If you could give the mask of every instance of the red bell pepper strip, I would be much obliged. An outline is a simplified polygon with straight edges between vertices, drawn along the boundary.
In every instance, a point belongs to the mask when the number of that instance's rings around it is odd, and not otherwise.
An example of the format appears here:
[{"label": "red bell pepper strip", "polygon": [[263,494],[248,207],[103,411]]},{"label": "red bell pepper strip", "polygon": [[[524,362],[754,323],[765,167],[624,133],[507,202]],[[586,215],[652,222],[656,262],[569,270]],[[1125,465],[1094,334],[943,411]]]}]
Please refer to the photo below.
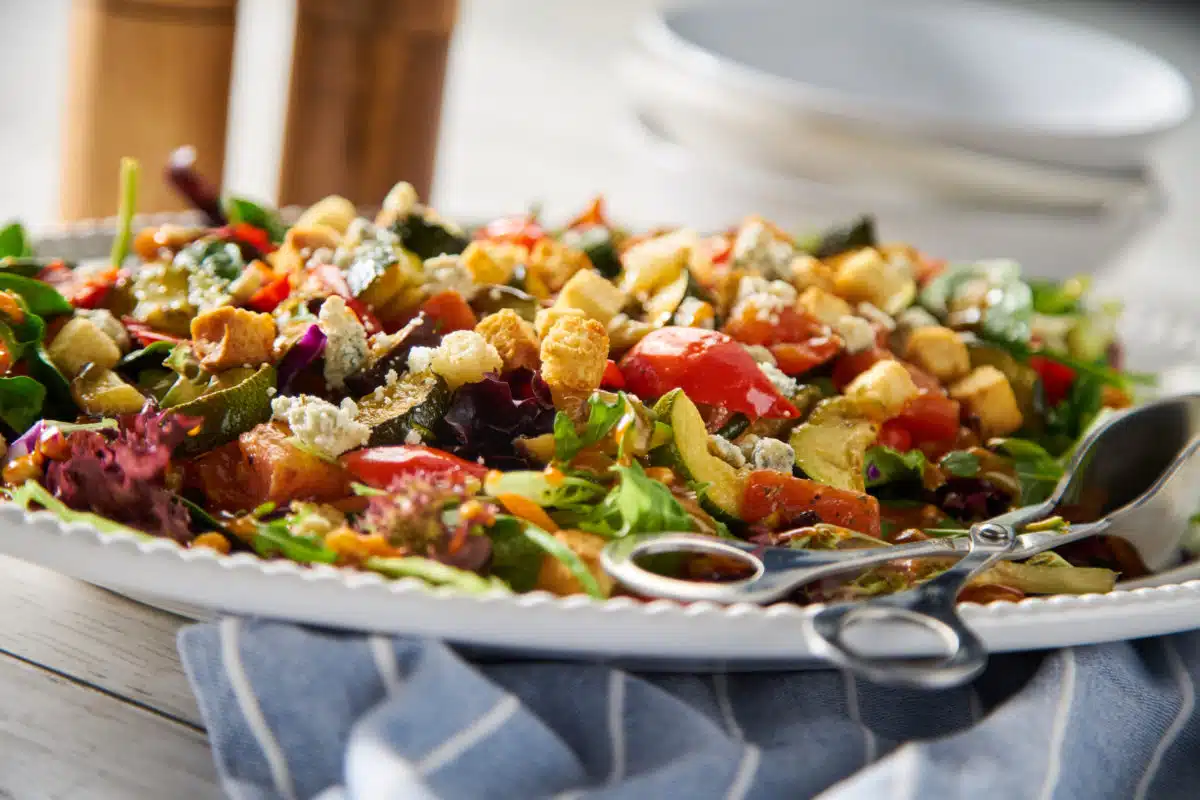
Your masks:
[{"label": "red bell pepper strip", "polygon": [[262,255],[266,255],[278,249],[271,241],[267,232],[255,226],[242,222],[224,226],[216,230],[215,234],[220,238],[248,246]]},{"label": "red bell pepper strip", "polygon": [[667,327],[648,334],[622,358],[620,368],[628,390],[643,398],[659,397],[676,388],[681,388],[693,402],[744,413],[752,420],[760,417],[793,418],[799,416],[798,410],[769,380],[746,349],[724,333],[697,328]]},{"label": "red bell pepper strip", "polygon": [[482,482],[488,473],[487,467],[434,448],[417,445],[403,445],[368,448],[350,452],[340,457],[341,464],[357,481],[378,489],[387,489],[404,479],[416,476],[441,477],[460,483],[472,478]]},{"label": "red bell pepper strip", "polygon": [[289,296],[291,290],[290,281],[286,275],[271,278],[253,294],[247,302],[248,307],[261,313],[271,313],[284,300]]},{"label": "red bell pepper strip", "polygon": [[461,294],[457,290],[449,289],[432,295],[423,303],[421,309],[432,322],[439,333],[446,333],[462,330],[473,330],[478,323],[476,315]]},{"label": "red bell pepper strip", "polygon": [[477,232],[476,239],[511,242],[532,249],[535,244],[546,237],[544,229],[530,217],[525,215],[498,218],[492,221]]},{"label": "red bell pepper strip", "polygon": [[164,342],[179,343],[187,339],[155,330],[148,325],[131,317],[125,316],[120,319],[129,334],[139,341],[143,347],[155,342]]},{"label": "red bell pepper strip", "polygon": [[880,428],[877,438],[877,445],[890,448],[899,452],[906,452],[912,448],[913,438],[911,433],[902,425],[894,420],[887,420]]},{"label": "red bell pepper strip", "polygon": [[809,480],[798,478],[771,469],[750,472],[743,497],[742,518],[750,524],[763,523],[775,530],[784,529],[800,518],[804,512],[813,512],[821,521],[878,537],[881,531],[879,500],[867,494],[835,488]]},{"label": "red bell pepper strip", "polygon": [[609,359],[607,363],[602,377],[601,388],[612,391],[624,389],[626,385],[625,380],[617,364],[613,360]]},{"label": "red bell pepper strip", "polygon": [[1057,405],[1067,396],[1076,377],[1076,372],[1070,367],[1042,356],[1034,356],[1029,357],[1029,365],[1037,372],[1041,379],[1047,404],[1052,407]]}]

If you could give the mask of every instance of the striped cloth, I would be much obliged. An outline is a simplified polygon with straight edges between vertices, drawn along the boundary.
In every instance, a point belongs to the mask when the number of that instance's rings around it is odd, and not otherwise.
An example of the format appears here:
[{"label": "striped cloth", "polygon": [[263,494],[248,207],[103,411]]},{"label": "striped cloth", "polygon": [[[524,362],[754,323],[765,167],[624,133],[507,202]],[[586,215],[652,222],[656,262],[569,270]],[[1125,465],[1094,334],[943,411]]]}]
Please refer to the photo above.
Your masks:
[{"label": "striped cloth", "polygon": [[184,629],[179,647],[208,729],[219,772],[228,795],[239,800],[318,797],[322,800],[394,800],[398,798],[723,798],[738,799],[820,797],[826,800],[946,798],[1064,799],[1200,798],[1200,720],[1193,714],[1200,657],[1200,633],[1036,654],[998,656],[975,686],[934,694],[879,688],[832,670],[752,674],[635,674],[605,666],[553,662],[469,661],[441,642],[337,634],[283,624],[227,619]]}]

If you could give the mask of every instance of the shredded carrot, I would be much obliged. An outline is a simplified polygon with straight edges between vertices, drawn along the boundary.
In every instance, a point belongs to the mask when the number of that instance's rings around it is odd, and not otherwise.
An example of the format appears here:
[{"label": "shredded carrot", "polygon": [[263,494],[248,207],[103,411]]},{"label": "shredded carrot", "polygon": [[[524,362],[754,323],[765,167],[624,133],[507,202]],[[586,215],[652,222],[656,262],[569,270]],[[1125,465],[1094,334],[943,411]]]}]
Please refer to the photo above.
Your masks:
[{"label": "shredded carrot", "polygon": [[496,498],[511,515],[525,520],[549,532],[555,532],[559,530],[558,526],[541,507],[532,501],[520,495],[508,493],[498,495]]}]

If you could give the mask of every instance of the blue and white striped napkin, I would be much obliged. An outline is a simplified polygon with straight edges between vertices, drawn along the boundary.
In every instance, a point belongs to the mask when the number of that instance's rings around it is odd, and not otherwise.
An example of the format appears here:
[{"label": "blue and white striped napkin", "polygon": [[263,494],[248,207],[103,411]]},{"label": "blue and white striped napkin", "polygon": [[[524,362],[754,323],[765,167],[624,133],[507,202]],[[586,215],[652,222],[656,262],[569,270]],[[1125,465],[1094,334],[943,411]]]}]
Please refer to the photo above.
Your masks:
[{"label": "blue and white striped napkin", "polygon": [[1200,721],[1193,713],[1200,658],[1200,632],[1048,653],[998,656],[975,686],[933,694],[875,687],[833,670],[750,674],[636,674],[604,666],[555,662],[469,661],[441,642],[331,633],[289,625],[230,618],[185,629],[179,647],[201,709],[225,790],[236,799],[317,798],[327,800],[393,800],[397,798],[682,798],[871,800],[963,797],[1052,800],[1200,798]]}]

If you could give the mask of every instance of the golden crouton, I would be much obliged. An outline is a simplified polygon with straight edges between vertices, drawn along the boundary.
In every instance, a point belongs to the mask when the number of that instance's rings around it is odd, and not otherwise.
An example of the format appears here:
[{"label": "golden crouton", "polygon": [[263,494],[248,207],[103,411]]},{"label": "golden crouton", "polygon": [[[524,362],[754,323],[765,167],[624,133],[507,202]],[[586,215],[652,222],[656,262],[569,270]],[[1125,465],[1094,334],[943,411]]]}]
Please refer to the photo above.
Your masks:
[{"label": "golden crouton", "polygon": [[573,275],[582,269],[591,268],[591,262],[584,251],[569,247],[550,239],[541,239],[531,250],[526,268],[526,291],[540,299],[547,299],[554,293],[560,290]]},{"label": "golden crouton", "polygon": [[898,414],[910,400],[920,392],[907,369],[899,362],[892,360],[881,360],[859,375],[845,387],[844,395],[861,400],[878,403],[889,417]]},{"label": "golden crouton", "polygon": [[344,234],[357,215],[357,209],[352,202],[338,195],[329,195],[306,209],[297,220],[294,227],[303,228],[319,225],[331,227],[340,234]]},{"label": "golden crouton", "polygon": [[[461,260],[476,284],[507,284],[511,278],[517,264],[523,262],[527,255],[522,247],[518,253],[510,249],[490,248],[483,243],[471,242],[461,254]],[[496,258],[492,255],[495,250]]]},{"label": "golden crouton", "polygon": [[607,363],[609,348],[609,339],[604,326],[596,320],[573,316],[564,316],[555,322],[541,342],[542,377],[550,388],[556,405],[568,410],[574,410],[595,390],[600,386]]},{"label": "golden crouton", "polygon": [[845,300],[817,286],[811,286],[803,290],[798,299],[798,305],[812,316],[824,324],[832,325],[842,318],[853,314],[853,309]]},{"label": "golden crouton", "polygon": [[981,432],[985,438],[1007,435],[1019,429],[1023,423],[1023,416],[1012,388],[1004,374],[994,366],[981,366],[972,371],[969,375],[952,386],[949,391],[951,397],[962,402],[969,412],[978,418]]},{"label": "golden crouton", "polygon": [[487,316],[476,325],[475,330],[500,354],[505,371],[525,367],[536,370],[540,363],[539,340],[531,324],[517,314],[514,310],[506,308]]},{"label": "golden crouton", "polygon": [[243,366],[256,366],[271,361],[276,330],[275,320],[269,314],[252,312],[244,309],[223,306],[199,315],[190,323],[194,350],[203,367],[212,372]]},{"label": "golden crouton", "polygon": [[579,309],[587,316],[607,325],[626,303],[626,294],[594,270],[586,269],[574,274],[563,286],[554,306]]},{"label": "golden crouton", "polygon": [[832,293],[835,282],[835,272],[833,268],[811,255],[803,254],[794,256],[790,264],[792,285],[800,292],[813,287]]},{"label": "golden crouton", "polygon": [[[605,595],[610,595],[614,583],[600,565],[600,552],[607,543],[606,539],[598,535],[576,530],[562,530],[554,533],[555,537],[577,555],[594,577]],[[546,555],[543,559],[537,581],[536,588],[562,596],[583,593],[583,589],[578,580],[559,559]]]},{"label": "golden crouton", "polygon": [[887,261],[874,248],[865,248],[844,259],[837,268],[834,291],[839,296],[853,303],[868,302],[889,314],[894,314],[910,305],[916,293],[916,284],[906,265]]},{"label": "golden crouton", "polygon": [[534,328],[539,339],[544,339],[555,322],[561,318],[570,316],[582,318],[586,316],[582,310],[576,308],[564,307],[556,305],[538,310],[535,317]]},{"label": "golden crouton", "polygon": [[966,375],[970,370],[970,357],[965,343],[959,334],[943,326],[931,326],[916,329],[909,334],[905,347],[905,358],[932,375],[943,383],[949,383]]},{"label": "golden crouton", "polygon": [[324,225],[317,224],[302,227],[298,225],[289,229],[280,248],[268,257],[277,272],[288,273],[298,272],[303,269],[312,253],[321,248],[336,249],[342,241],[342,234],[334,228]]}]

